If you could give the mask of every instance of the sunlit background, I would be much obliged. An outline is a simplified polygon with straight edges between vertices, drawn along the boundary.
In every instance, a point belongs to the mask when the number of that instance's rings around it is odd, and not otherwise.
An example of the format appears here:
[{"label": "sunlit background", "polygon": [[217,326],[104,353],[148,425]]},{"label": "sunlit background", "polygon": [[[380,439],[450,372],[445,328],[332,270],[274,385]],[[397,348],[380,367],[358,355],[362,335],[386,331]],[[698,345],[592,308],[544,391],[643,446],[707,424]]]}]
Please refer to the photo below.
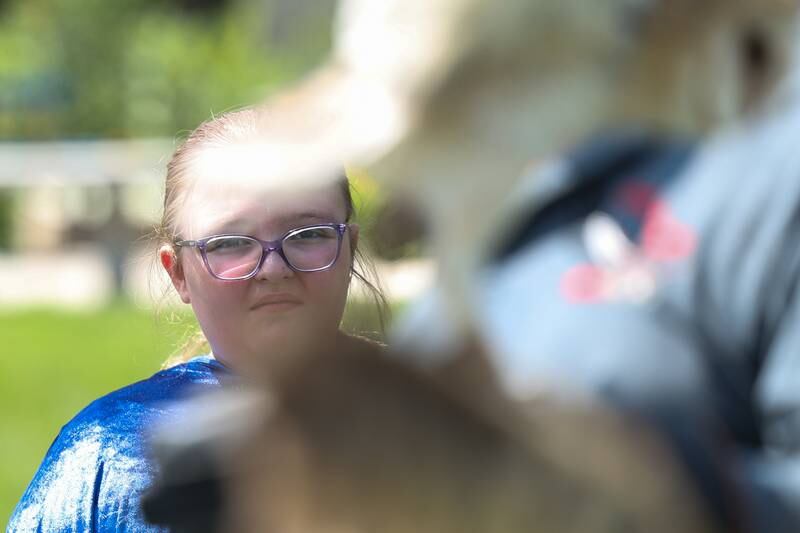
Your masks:
[{"label": "sunlit background", "polygon": [[[323,57],[329,45],[334,0],[0,0],[0,346],[0,458],[0,520],[8,516],[60,427],[90,400],[155,372],[193,327],[187,312],[177,305],[154,262],[154,248],[147,235],[159,218],[164,165],[183,136],[212,114],[254,103],[305,73]],[[367,176],[354,170],[355,199],[368,237],[394,224],[412,231],[397,242],[377,237],[377,267],[395,309],[430,282],[430,267],[420,253],[413,213],[398,205],[386,210],[380,188]],[[373,311],[356,299],[345,317],[349,329],[380,336]]]}]

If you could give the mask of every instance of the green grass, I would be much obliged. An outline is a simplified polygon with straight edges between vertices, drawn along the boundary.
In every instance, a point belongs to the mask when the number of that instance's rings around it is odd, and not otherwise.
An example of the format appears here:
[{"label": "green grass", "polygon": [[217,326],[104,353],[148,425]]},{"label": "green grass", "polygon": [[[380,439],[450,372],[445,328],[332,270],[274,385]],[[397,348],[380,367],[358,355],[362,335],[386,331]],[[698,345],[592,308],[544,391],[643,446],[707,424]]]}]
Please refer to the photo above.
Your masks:
[{"label": "green grass", "polygon": [[[177,349],[187,332],[188,322],[154,317],[152,312],[137,309],[122,300],[99,311],[81,313],[45,309],[25,311],[0,310],[0,341],[2,348],[0,359],[0,458],[0,526],[8,518],[60,428],[88,403],[102,395],[135,381],[146,378],[158,370],[167,357]],[[379,331],[373,305],[355,302],[348,305],[345,327],[363,333]]]},{"label": "green grass", "polygon": [[0,521],[9,516],[59,429],[82,408],[97,397],[156,372],[165,358],[174,350],[185,332],[186,327],[168,323],[167,319],[156,320],[151,312],[139,310],[125,303],[117,303],[100,311],[81,313],[50,310],[0,311],[0,341],[3,347],[0,359],[0,426],[2,430],[0,441]]}]

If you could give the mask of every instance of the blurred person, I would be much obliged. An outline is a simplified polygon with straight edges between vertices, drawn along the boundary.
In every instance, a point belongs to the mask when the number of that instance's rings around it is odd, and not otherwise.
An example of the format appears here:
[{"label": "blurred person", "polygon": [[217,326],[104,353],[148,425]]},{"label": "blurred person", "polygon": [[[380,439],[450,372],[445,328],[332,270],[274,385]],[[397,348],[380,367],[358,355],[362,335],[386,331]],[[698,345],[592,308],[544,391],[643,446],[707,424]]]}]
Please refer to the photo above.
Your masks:
[{"label": "blurred person", "polygon": [[[183,303],[190,304],[211,351],[205,354],[189,353],[183,362],[94,401],[62,428],[10,519],[7,531],[154,531],[162,529],[144,522],[139,500],[156,473],[146,446],[146,432],[155,424],[178,419],[183,399],[200,391],[216,390],[228,383],[238,384],[262,358],[289,358],[316,345],[368,343],[339,329],[352,277],[359,278],[373,290],[378,301],[384,301],[381,292],[362,276],[363,260],[358,247],[359,236],[348,179],[342,176],[287,190],[270,184],[286,177],[270,175],[270,163],[247,149],[261,135],[264,118],[258,110],[246,109],[221,115],[199,126],[176,151],[167,167],[163,218],[157,229],[158,257]],[[239,179],[237,173],[255,172],[259,180]],[[197,509],[201,522],[204,505]]]},{"label": "blurred person", "polygon": [[[797,85],[781,93],[769,113],[719,133],[707,141],[654,135],[639,129],[603,133],[531,173],[507,205],[510,233],[497,241],[494,254],[479,276],[479,329],[493,350],[493,361],[506,388],[521,396],[545,390],[591,391],[608,404],[656,422],[669,435],[712,507],[732,532],[787,533],[800,530],[800,322],[798,232],[800,205],[800,155],[795,146],[800,124],[800,92]],[[435,320],[443,311],[433,292],[413,309],[397,335],[419,338],[444,326]]]}]

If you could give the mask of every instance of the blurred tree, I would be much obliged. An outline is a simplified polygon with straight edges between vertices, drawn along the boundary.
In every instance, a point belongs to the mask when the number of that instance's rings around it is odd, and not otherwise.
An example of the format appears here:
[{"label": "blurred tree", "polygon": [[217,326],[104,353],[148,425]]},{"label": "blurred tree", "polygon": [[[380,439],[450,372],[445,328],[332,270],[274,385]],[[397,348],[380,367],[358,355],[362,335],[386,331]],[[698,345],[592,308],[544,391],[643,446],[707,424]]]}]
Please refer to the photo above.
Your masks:
[{"label": "blurred tree", "polygon": [[[317,61],[329,43],[331,9],[306,9],[295,17],[285,15],[286,8],[275,9],[281,0],[264,3],[256,0],[42,0],[35,2],[8,0],[0,22],[0,139],[35,139],[91,137],[173,136],[177,131],[189,129],[213,113],[259,101],[272,89],[298,76]],[[282,39],[271,37],[272,32],[290,25],[298,29],[287,31],[295,37],[281,46],[270,45]],[[273,14],[284,21],[272,23]]]},{"label": "blurred tree", "polygon": [[336,0],[268,0],[264,5],[268,14],[269,26],[267,30],[267,35],[272,46],[278,46],[284,49],[302,49],[315,41],[328,40],[328,26],[334,14],[337,2]]},{"label": "blurred tree", "polygon": [[223,9],[228,4],[228,0],[173,0],[179,7],[189,12],[217,12]]}]

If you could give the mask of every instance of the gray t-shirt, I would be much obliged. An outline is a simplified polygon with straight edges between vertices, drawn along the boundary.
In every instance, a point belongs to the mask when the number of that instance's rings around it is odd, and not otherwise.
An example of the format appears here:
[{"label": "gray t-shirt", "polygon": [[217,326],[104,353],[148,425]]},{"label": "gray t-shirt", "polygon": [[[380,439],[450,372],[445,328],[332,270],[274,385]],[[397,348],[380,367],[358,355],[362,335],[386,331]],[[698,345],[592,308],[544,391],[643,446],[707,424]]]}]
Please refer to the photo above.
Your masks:
[{"label": "gray t-shirt", "polygon": [[[696,150],[679,141],[663,143],[628,133],[593,140],[533,184],[530,209],[520,217],[519,228],[481,276],[477,310],[500,377],[510,391],[524,396],[544,384],[591,391],[616,404],[639,411],[665,414],[709,498],[726,513],[731,512],[759,533],[800,532],[800,301],[797,294],[800,260],[800,104],[791,110],[719,135]],[[432,294],[412,310],[401,331],[424,339],[427,330],[441,328],[436,294]],[[721,439],[728,443],[724,458],[716,457]]]}]

